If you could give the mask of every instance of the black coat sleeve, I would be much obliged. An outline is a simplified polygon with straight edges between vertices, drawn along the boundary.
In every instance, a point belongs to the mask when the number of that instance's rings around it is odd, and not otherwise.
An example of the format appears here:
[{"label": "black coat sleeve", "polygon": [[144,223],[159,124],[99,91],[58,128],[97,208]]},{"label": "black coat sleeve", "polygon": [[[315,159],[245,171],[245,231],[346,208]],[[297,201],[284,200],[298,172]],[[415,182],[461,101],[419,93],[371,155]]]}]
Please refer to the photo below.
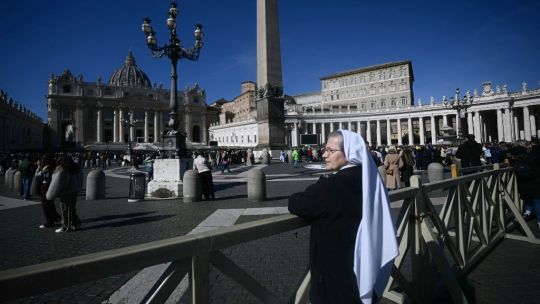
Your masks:
[{"label": "black coat sleeve", "polygon": [[288,207],[290,213],[309,220],[314,220],[322,216],[326,213],[326,205],[329,199],[331,184],[328,177],[320,177],[317,183],[311,185],[302,192],[296,193],[290,196]]}]

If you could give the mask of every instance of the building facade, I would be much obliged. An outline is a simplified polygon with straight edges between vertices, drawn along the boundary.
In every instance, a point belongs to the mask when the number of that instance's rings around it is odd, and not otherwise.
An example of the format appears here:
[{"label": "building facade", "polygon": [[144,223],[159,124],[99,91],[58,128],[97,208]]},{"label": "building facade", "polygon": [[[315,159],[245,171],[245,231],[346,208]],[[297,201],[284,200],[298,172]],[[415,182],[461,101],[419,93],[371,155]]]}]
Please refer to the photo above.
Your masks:
[{"label": "building facade", "polygon": [[257,85],[253,82],[249,81],[241,82],[241,94],[229,102],[222,100],[217,101],[216,104],[220,104],[221,110],[219,116],[219,122],[210,124],[209,133],[209,140],[218,143],[218,146],[233,147],[255,147],[257,143],[258,128],[256,122],[257,115],[256,104]]},{"label": "building facade", "polygon": [[[47,98],[48,124],[51,134],[51,143],[53,147],[74,146],[100,150],[110,149],[125,150],[129,142],[156,147],[160,145],[162,131],[166,130],[169,117],[169,110],[170,91],[159,85],[152,85],[150,79],[136,64],[135,59],[130,51],[123,65],[111,74],[108,83],[102,83],[101,78],[91,82],[84,81],[82,74],[76,77],[67,69],[60,76],[50,75]],[[187,133],[187,143],[207,143],[206,99],[205,92],[197,84],[178,93],[178,115],[180,122],[179,131]]]},{"label": "building facade", "polygon": [[43,148],[44,131],[45,125],[39,117],[24,106],[16,101],[5,92],[0,89],[0,151],[21,150],[37,150]]},{"label": "building facade", "polygon": [[[422,145],[440,143],[443,127],[448,126],[465,134],[473,134],[479,142],[530,140],[534,136],[540,135],[537,123],[540,113],[540,89],[528,89],[527,84],[523,83],[521,88],[514,92],[509,92],[506,85],[493,88],[490,82],[483,83],[481,92],[474,90],[473,94],[466,92],[472,103],[461,120],[457,111],[444,105],[445,97],[437,101],[431,96],[429,103],[423,105],[420,100],[414,105],[412,62],[408,61],[389,63],[339,73],[321,78],[321,93],[317,92],[295,96],[286,100],[285,109],[285,139],[288,146],[301,146],[300,134],[318,134],[320,144],[324,142],[329,133],[340,128],[358,132],[372,145],[378,146],[396,144],[400,145],[417,144]],[[257,132],[247,120],[241,124],[229,121],[225,123],[221,122],[210,127],[210,137],[217,141],[220,146],[235,147],[256,146],[255,142],[246,142],[247,138],[257,138]],[[245,142],[232,140],[233,132],[241,135]],[[463,96],[454,96],[456,100]],[[250,123],[256,125],[256,120]]]}]

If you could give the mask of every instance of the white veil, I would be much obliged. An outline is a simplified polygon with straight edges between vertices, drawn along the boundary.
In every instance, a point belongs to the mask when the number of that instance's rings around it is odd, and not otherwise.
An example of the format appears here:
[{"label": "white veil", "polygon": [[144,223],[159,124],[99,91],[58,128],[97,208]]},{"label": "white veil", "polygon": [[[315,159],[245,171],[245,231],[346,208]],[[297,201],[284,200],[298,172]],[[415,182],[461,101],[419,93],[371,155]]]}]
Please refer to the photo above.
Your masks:
[{"label": "white veil", "polygon": [[385,185],[363,139],[359,134],[339,129],[343,136],[344,153],[349,163],[356,165],[362,164],[362,218],[357,232],[354,259],[354,269],[362,303],[372,303],[373,290],[381,297],[390,275],[394,258],[399,254],[395,227],[390,212],[390,203]]}]

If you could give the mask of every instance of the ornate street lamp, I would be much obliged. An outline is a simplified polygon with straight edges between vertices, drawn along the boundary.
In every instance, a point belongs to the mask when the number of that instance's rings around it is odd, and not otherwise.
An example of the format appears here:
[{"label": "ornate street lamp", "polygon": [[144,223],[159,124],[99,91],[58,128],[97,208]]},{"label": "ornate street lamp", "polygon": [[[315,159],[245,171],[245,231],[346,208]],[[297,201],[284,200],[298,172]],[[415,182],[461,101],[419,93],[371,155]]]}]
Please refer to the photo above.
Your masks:
[{"label": "ornate street lamp", "polygon": [[194,33],[195,39],[195,44],[193,48],[189,49],[183,48],[181,42],[176,33],[176,18],[179,13],[176,2],[171,2],[166,23],[170,31],[169,44],[159,47],[155,36],[156,34],[152,28],[151,24],[151,20],[147,17],[143,19],[142,30],[146,37],[146,42],[154,58],[160,58],[165,55],[171,60],[172,68],[171,77],[170,118],[168,124],[169,128],[166,133],[162,135],[162,141],[163,149],[169,151],[169,157],[186,157],[186,148],[185,144],[186,134],[178,132],[179,123],[178,118],[177,83],[177,64],[180,59],[185,58],[195,62],[199,57],[199,52],[203,45],[202,41],[203,33],[201,24],[196,24]]},{"label": "ornate street lamp", "polygon": [[473,98],[467,90],[467,92],[463,99],[460,99],[460,90],[458,87],[455,92],[455,96],[451,98],[450,102],[443,98],[443,103],[446,108],[451,108],[457,110],[459,122],[456,122],[458,126],[457,130],[457,135],[458,139],[464,138],[463,133],[462,135],[463,125],[462,120],[465,118],[467,110],[473,103]]}]

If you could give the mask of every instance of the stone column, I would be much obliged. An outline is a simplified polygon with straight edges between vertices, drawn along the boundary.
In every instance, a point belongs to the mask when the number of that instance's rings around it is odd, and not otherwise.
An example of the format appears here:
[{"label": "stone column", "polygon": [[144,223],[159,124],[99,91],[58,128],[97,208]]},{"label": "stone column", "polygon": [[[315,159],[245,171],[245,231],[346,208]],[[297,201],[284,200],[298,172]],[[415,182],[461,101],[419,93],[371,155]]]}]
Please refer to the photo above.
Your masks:
[{"label": "stone column", "polygon": [[413,131],[412,124],[412,120],[410,116],[408,119],[408,137],[409,145],[413,145],[414,144]]},{"label": "stone column", "polygon": [[502,111],[501,109],[497,109],[497,136],[498,142],[504,141],[504,128]]},{"label": "stone column", "polygon": [[129,135],[129,139],[131,142],[135,142],[135,128],[133,124],[134,120],[134,111],[132,108],[130,111],[130,122]]},{"label": "stone column", "polygon": [[525,140],[530,141],[531,139],[531,128],[530,119],[529,108],[528,106],[524,106],[523,109],[523,114],[524,128],[524,132]]},{"label": "stone column", "polygon": [[447,115],[443,115],[443,126],[449,126],[448,124],[448,120]]},{"label": "stone column", "polygon": [[387,146],[390,146],[391,144],[391,122],[389,118],[388,117],[386,121],[387,123],[387,127],[386,131],[387,137]]},{"label": "stone column", "polygon": [[119,110],[119,131],[118,137],[119,135],[119,141],[120,143],[124,143],[124,119],[123,110],[121,107]]},{"label": "stone column", "polygon": [[119,118],[118,109],[114,109],[113,114],[113,142],[117,143],[118,141],[119,143],[118,132],[119,122]]},{"label": "stone column", "polygon": [[401,123],[400,118],[397,118],[397,122],[398,138],[398,145],[402,146],[402,134]]},{"label": "stone column", "polygon": [[201,124],[202,124],[201,128],[202,134],[202,141],[204,144],[208,144],[207,133],[208,133],[207,128],[206,116],[206,112],[203,112],[201,115],[201,120],[202,120]]},{"label": "stone column", "polygon": [[[456,117],[455,120],[455,128],[456,134],[460,135],[459,134],[460,126],[460,121],[459,114],[456,114],[455,117]],[[463,133],[464,133],[464,130],[460,131]],[[466,134],[461,134],[464,135]]]},{"label": "stone column", "polygon": [[159,124],[159,113],[158,111],[154,111],[154,142],[156,143],[160,141]]},{"label": "stone column", "polygon": [[522,139],[520,135],[519,124],[519,120],[517,116],[511,116],[513,117],[514,137],[514,141],[516,141]]},{"label": "stone column", "polygon": [[102,142],[102,107],[98,107],[97,111],[97,115],[96,132],[96,142]]},{"label": "stone column", "polygon": [[538,137],[538,133],[536,125],[536,122],[534,114],[531,114],[530,117],[530,124],[532,132],[531,132],[533,137],[534,136]]},{"label": "stone column", "polygon": [[149,142],[149,115],[148,110],[145,110],[144,115],[144,142],[147,143]]},{"label": "stone column", "polygon": [[382,145],[381,132],[381,128],[380,119],[377,119],[376,124],[376,134],[377,146],[378,146]]},{"label": "stone column", "polygon": [[291,136],[292,146],[297,147],[298,145],[298,126],[296,125],[299,125],[295,122],[294,124],[293,122],[293,127]]},{"label": "stone column", "polygon": [[86,111],[84,107],[82,105],[78,105],[76,108],[76,120],[75,124],[76,128],[76,135],[75,140],[76,142],[82,144],[80,145],[84,145],[85,121],[85,115]]},{"label": "stone column", "polygon": [[419,117],[419,129],[420,145],[425,145],[424,125],[423,117]]},{"label": "stone column", "polygon": [[437,142],[436,125],[436,120],[434,115],[432,113],[431,120],[431,141],[434,146]]},{"label": "stone column", "polygon": [[467,111],[467,115],[468,133],[471,134],[475,134],[474,132],[476,131],[475,128],[473,116],[473,113],[469,111],[468,113]]},{"label": "stone column", "polygon": [[330,133],[334,131],[334,122],[330,122]]},{"label": "stone column", "polygon": [[366,135],[366,139],[371,147],[373,144],[371,140],[371,122],[369,119],[367,122]]},{"label": "stone column", "polygon": [[350,120],[347,122],[348,130],[351,131],[352,131],[351,125],[351,121]]},{"label": "stone column", "polygon": [[479,111],[475,111],[474,114],[473,120],[474,126],[474,134],[476,141],[481,142],[482,142],[480,118],[480,114]]},{"label": "stone column", "polygon": [[504,141],[507,142],[511,142],[511,136],[512,138],[511,131],[509,115],[509,109],[504,109],[503,116],[504,137]]},{"label": "stone column", "polygon": [[326,137],[326,133],[324,120],[321,124],[321,143],[325,143]]}]

